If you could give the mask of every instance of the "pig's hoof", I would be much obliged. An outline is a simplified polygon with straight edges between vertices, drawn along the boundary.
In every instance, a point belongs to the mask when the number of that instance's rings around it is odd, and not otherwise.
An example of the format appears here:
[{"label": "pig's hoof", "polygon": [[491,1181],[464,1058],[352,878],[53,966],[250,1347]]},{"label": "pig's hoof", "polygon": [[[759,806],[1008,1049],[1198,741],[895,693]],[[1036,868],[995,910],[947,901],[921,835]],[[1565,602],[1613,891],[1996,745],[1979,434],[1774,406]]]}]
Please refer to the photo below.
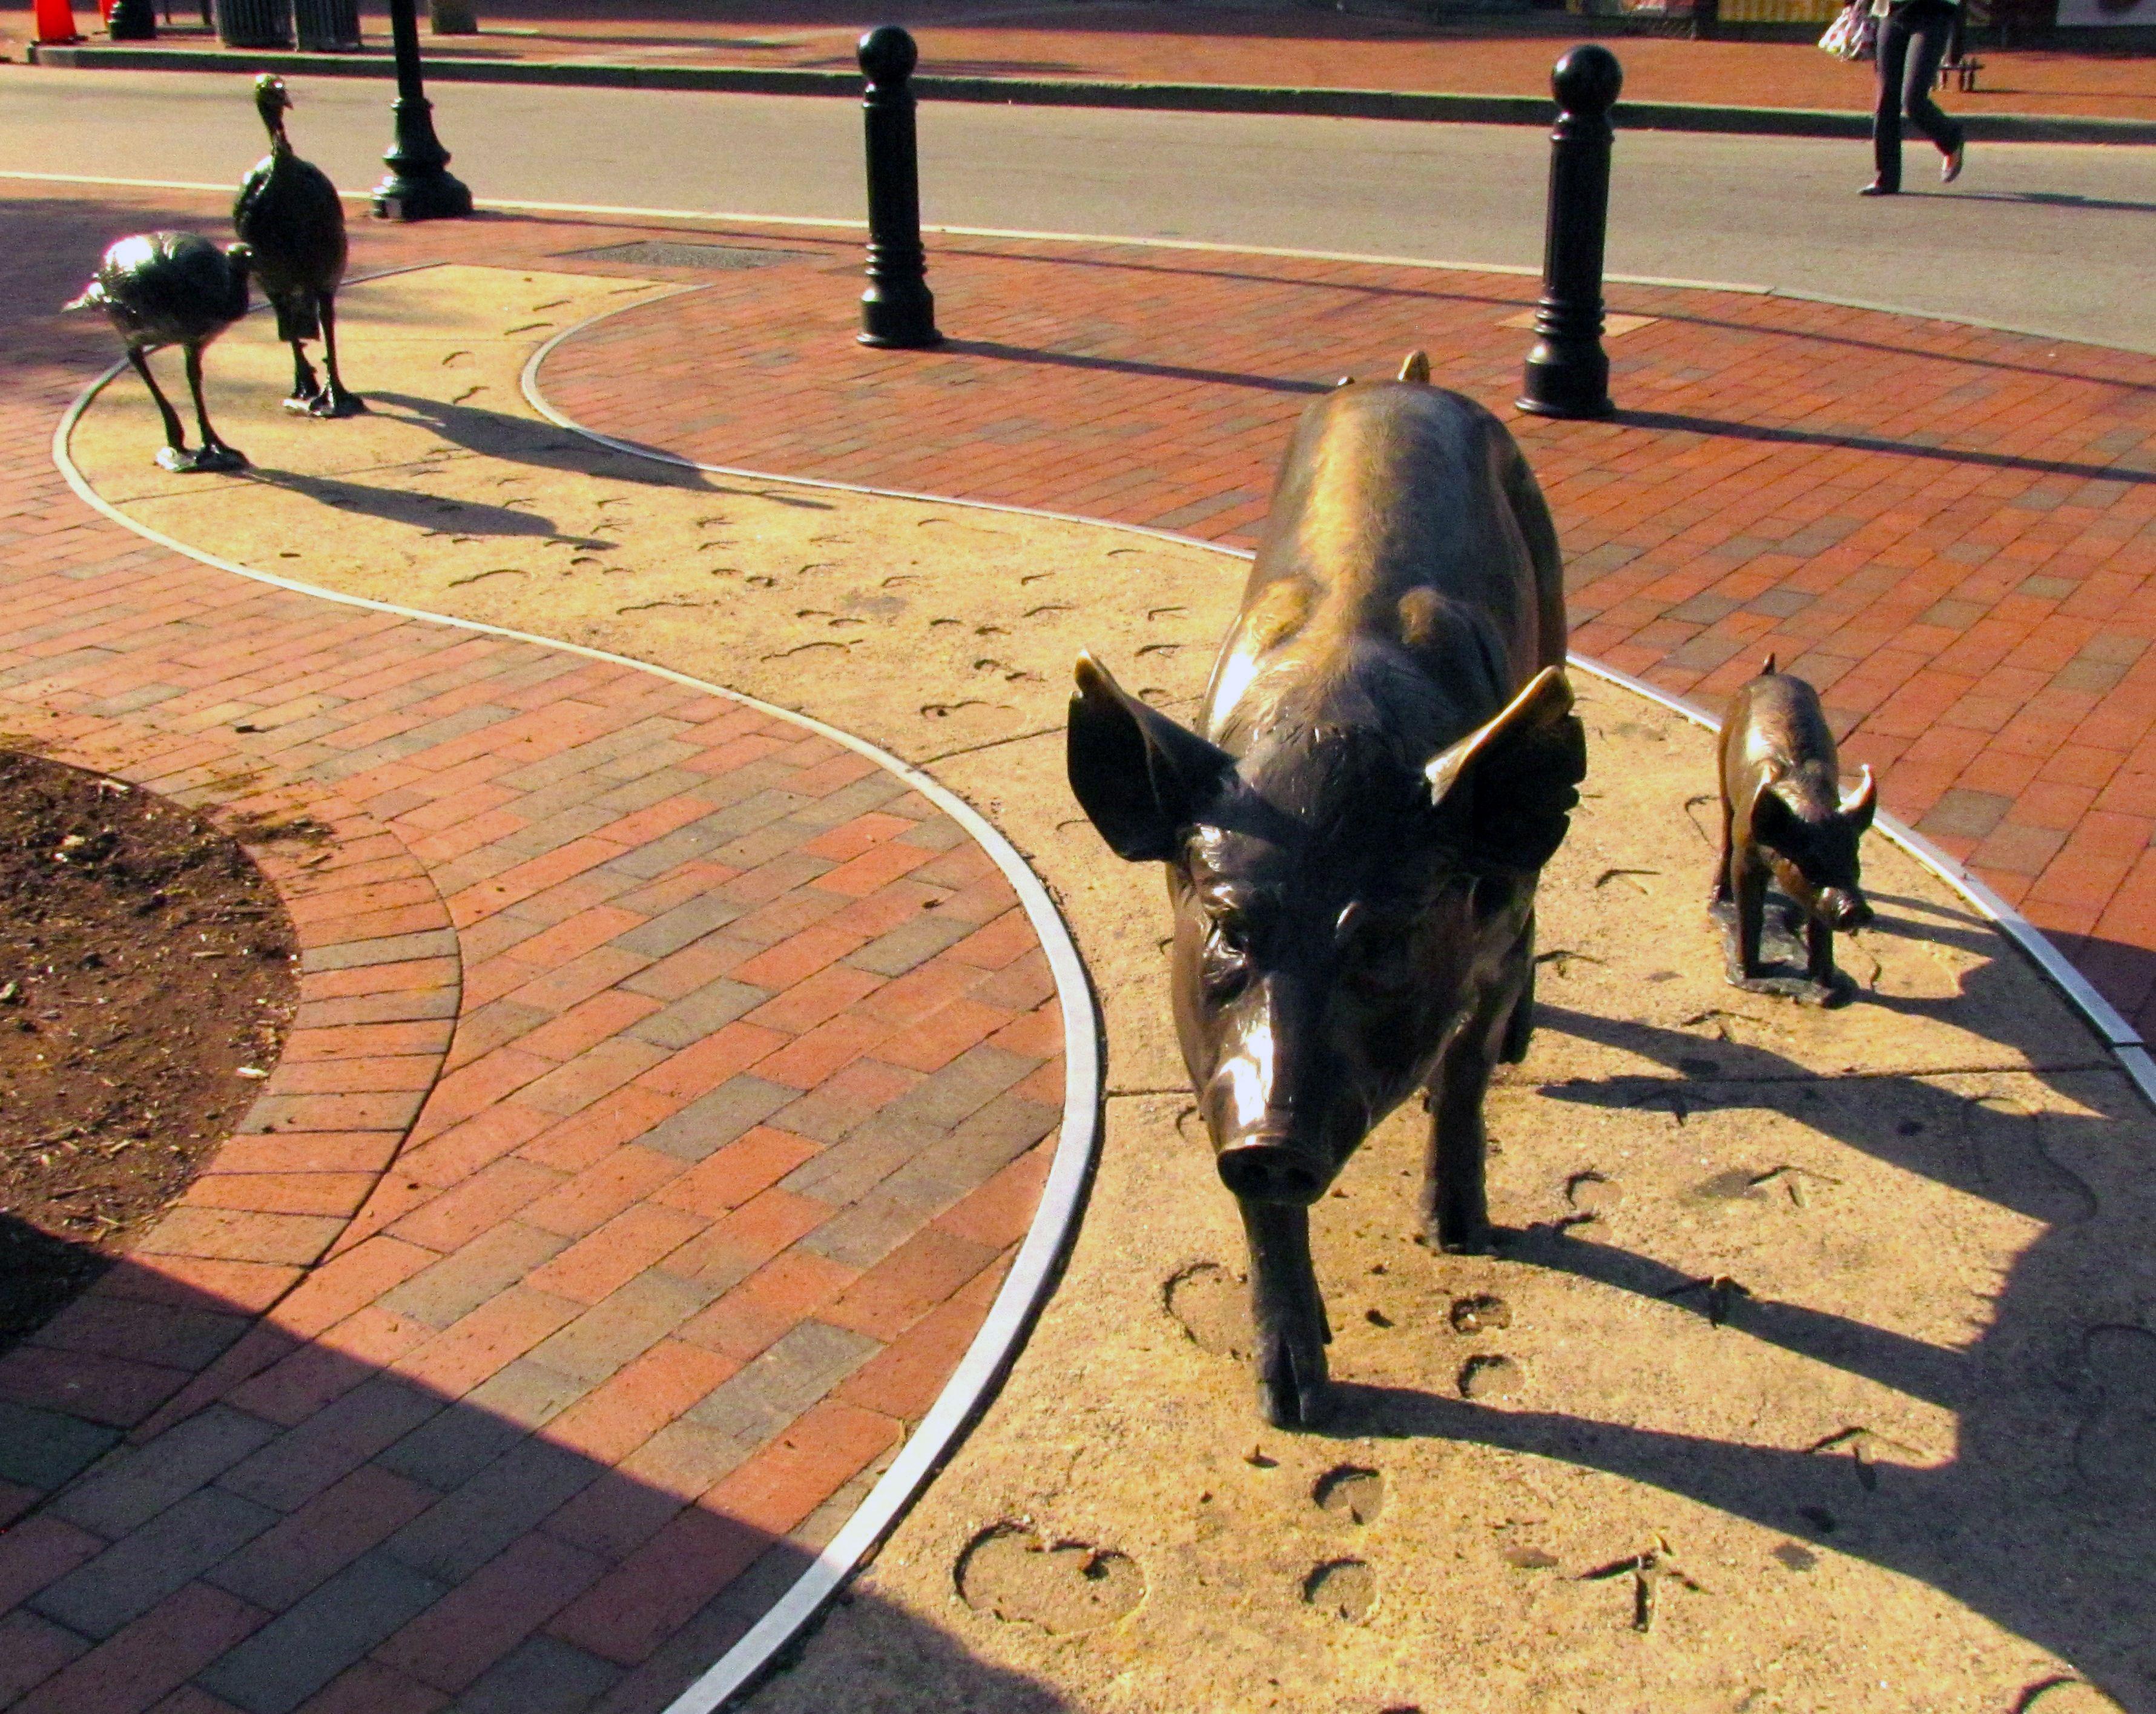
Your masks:
[{"label": "pig's hoof", "polygon": [[1486,1214],[1449,1214],[1442,1211],[1425,1217],[1424,1242],[1430,1247],[1446,1254],[1481,1255],[1493,1254],[1496,1248],[1496,1234]]},{"label": "pig's hoof", "polygon": [[1285,1342],[1260,1351],[1256,1377],[1259,1411],[1270,1426],[1286,1429],[1309,1429],[1321,1425],[1330,1414],[1332,1399],[1322,1347],[1312,1346],[1299,1349]]},{"label": "pig's hoof", "polygon": [[1332,1390],[1328,1382],[1304,1383],[1291,1379],[1286,1386],[1261,1379],[1257,1390],[1260,1412],[1270,1426],[1284,1429],[1305,1429],[1320,1427],[1329,1417],[1332,1408]]},{"label": "pig's hoof", "polygon": [[1799,1004],[1814,1008],[1830,1008],[1845,1003],[1854,992],[1854,983],[1838,977],[1825,983],[1807,981],[1792,993],[1792,996]]}]

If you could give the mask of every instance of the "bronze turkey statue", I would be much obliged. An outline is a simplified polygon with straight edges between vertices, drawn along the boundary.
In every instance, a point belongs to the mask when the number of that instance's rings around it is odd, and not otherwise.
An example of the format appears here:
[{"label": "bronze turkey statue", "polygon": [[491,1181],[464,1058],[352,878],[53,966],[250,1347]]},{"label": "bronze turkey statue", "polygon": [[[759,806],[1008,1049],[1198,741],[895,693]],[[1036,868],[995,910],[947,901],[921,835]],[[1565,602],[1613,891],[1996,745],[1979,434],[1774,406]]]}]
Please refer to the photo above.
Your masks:
[{"label": "bronze turkey statue", "polygon": [[[90,283],[65,309],[100,308],[105,311],[126,343],[127,357],[148,387],[162,416],[167,444],[157,456],[157,464],[174,472],[228,471],[245,466],[245,455],[220,440],[209,422],[203,398],[201,352],[248,310],[250,253],[244,244],[223,249],[196,233],[160,231],[122,239],[107,249]],[[155,381],[146,361],[146,353],[173,344],[182,347],[201,437],[200,449],[189,451],[178,417]]]},{"label": "bronze turkey statue", "polygon": [[[346,268],[347,244],[342,201],[326,173],[295,155],[285,131],[283,115],[293,104],[281,78],[265,73],[256,80],[256,105],[271,140],[271,151],[249,172],[240,189],[232,215],[236,233],[254,252],[254,276],[276,311],[279,338],[290,344],[295,357],[295,382],[286,408],[321,417],[342,418],[365,411],[364,401],[345,388],[339,374],[333,298]],[[318,336],[325,345],[327,386],[318,377],[304,350],[304,341]]]}]

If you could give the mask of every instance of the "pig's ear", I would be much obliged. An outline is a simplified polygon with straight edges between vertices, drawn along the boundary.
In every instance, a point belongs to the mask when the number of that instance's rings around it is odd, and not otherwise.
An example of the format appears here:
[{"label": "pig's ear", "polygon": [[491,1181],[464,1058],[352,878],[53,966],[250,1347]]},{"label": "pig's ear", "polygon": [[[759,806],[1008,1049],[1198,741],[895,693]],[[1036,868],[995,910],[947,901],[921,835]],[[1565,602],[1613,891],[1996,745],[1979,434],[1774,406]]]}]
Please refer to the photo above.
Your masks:
[{"label": "pig's ear", "polygon": [[1866,763],[1862,768],[1860,783],[1853,793],[1841,799],[1840,807],[1842,816],[1851,823],[1855,832],[1860,835],[1871,826],[1876,809],[1876,784],[1870,766]]},{"label": "pig's ear", "polygon": [[1071,788],[1091,821],[1116,854],[1131,861],[1168,860],[1233,764],[1224,752],[1125,691],[1088,653],[1081,653],[1075,668],[1076,688],[1070,702],[1067,731],[1067,772]]},{"label": "pig's ear", "polygon": [[1572,711],[1573,698],[1562,669],[1545,668],[1496,716],[1435,757],[1424,769],[1435,807],[1460,844],[1462,859],[1475,869],[1515,872],[1537,869],[1553,855],[1565,835],[1586,767],[1584,728]]}]

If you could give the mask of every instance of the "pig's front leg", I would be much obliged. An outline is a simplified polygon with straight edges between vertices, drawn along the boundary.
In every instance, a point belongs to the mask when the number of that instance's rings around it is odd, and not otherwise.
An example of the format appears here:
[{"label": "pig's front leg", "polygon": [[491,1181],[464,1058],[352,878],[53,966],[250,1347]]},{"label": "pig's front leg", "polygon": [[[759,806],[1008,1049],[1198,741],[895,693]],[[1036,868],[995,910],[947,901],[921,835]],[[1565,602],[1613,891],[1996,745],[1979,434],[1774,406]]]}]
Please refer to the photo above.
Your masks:
[{"label": "pig's front leg", "polygon": [[1311,1258],[1307,1209],[1302,1205],[1265,1203],[1239,1198],[1250,1250],[1251,1301],[1255,1335],[1255,1360],[1259,1409],[1269,1424],[1284,1429],[1315,1427],[1326,1418],[1331,1403],[1325,1346],[1330,1340],[1329,1327]]},{"label": "pig's front leg", "polygon": [[1431,1116],[1432,1130],[1421,1198],[1421,1210],[1427,1240],[1435,1248],[1453,1254],[1486,1254],[1492,1248],[1486,1190],[1486,1136],[1482,1108],[1505,1027],[1526,988],[1526,973],[1517,972],[1514,980],[1486,999],[1476,1017],[1453,1035],[1440,1055],[1424,1101]]}]

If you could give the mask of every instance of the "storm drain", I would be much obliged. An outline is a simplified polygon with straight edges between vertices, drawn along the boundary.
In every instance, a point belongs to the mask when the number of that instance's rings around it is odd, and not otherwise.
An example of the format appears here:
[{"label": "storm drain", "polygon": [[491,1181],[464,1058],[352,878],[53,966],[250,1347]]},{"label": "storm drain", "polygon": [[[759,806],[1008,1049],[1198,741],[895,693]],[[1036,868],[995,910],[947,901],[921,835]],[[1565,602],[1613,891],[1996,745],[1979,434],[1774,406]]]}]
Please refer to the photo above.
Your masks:
[{"label": "storm drain", "polygon": [[642,241],[563,254],[562,259],[593,259],[635,266],[746,270],[820,259],[804,252],[660,241]]}]

